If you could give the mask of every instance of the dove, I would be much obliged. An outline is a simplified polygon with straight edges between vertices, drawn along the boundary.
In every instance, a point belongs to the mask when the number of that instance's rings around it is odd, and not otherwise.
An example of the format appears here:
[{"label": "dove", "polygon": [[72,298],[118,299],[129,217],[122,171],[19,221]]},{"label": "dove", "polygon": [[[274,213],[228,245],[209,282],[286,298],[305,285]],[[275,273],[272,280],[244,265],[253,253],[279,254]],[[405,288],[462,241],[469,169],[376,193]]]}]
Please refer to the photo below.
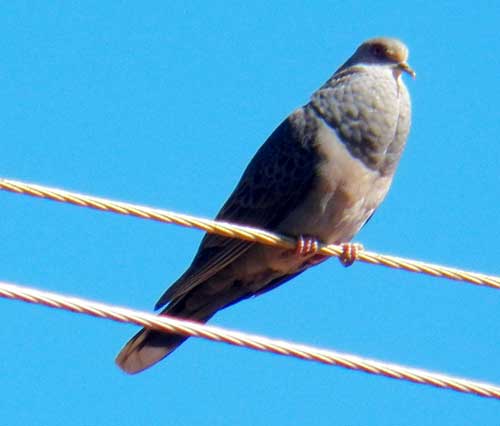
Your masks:
[{"label": "dove", "polygon": [[[393,38],[378,37],[363,42],[353,54],[311,97],[308,103],[292,112],[276,129],[259,149],[247,167],[235,189],[216,217],[217,220],[266,229],[306,241],[305,247],[313,248],[315,241],[327,244],[348,243],[369,219],[387,194],[409,133],[411,114],[410,98],[402,77],[403,72],[415,78],[415,73],[407,62],[409,49],[400,41]],[[160,314],[205,323],[218,311],[245,299],[268,292],[325,259],[311,250],[297,252],[219,236],[206,234],[189,268],[160,298],[154,309],[164,308]],[[163,359],[188,338],[184,336],[143,329],[124,346],[115,360],[119,367],[131,374],[140,372]]]}]

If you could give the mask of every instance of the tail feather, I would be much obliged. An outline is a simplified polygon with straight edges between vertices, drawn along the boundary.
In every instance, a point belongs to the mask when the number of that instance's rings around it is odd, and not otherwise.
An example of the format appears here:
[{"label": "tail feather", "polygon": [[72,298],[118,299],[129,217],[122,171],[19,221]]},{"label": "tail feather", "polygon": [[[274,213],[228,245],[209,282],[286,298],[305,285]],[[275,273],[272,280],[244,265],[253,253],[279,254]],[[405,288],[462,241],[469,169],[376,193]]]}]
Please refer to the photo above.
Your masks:
[{"label": "tail feather", "polygon": [[146,329],[142,329],[125,345],[116,358],[115,362],[121,369],[130,374],[136,374],[146,369],[155,364],[167,356],[186,340],[187,336],[168,334]]},{"label": "tail feather", "polygon": [[[172,301],[160,314],[206,323],[217,311],[252,295],[244,285],[236,285],[231,281],[232,285],[220,286],[221,292],[214,295],[210,286],[196,288],[176,300]],[[186,340],[187,336],[159,332],[154,330],[142,329],[125,345],[116,358],[116,364],[127,373],[132,374],[138,373],[157,363],[171,353]]]},{"label": "tail feather", "polygon": [[[122,349],[114,361],[121,369],[130,374],[138,373],[150,367],[160,361],[171,353],[186,340],[189,336],[161,332],[144,328],[137,333]],[[189,309],[186,305],[186,301],[190,299],[190,294],[172,304],[162,311],[160,315],[167,315],[180,318],[204,323],[210,319],[217,310],[218,306],[211,306],[209,302],[203,306],[196,306],[197,309]]]}]

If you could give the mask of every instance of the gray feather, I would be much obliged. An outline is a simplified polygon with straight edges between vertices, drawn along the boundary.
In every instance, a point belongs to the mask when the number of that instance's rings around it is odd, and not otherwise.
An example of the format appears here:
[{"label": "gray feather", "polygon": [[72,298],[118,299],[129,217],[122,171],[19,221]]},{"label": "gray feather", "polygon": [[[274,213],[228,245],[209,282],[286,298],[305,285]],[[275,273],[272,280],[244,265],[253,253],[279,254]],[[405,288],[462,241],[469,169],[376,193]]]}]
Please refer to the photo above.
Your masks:
[{"label": "gray feather", "polygon": [[[408,54],[407,47],[396,39],[376,38],[364,42],[349,60],[311,97],[311,101],[291,114],[270,136],[249,164],[236,188],[218,214],[216,219],[266,229],[294,236],[312,236],[326,243],[348,242],[367,221],[383,200],[389,188],[409,132],[411,111],[409,95],[400,75],[404,72],[415,75],[406,62]],[[252,296],[264,293],[282,284],[323,259],[315,257],[300,257],[289,251],[213,235],[205,235],[190,267],[159,299],[156,308],[165,307],[161,314],[203,322],[209,320],[217,311]],[[185,341],[187,337],[142,330],[121,351],[116,361],[125,372],[134,373],[141,371],[162,359]]]}]

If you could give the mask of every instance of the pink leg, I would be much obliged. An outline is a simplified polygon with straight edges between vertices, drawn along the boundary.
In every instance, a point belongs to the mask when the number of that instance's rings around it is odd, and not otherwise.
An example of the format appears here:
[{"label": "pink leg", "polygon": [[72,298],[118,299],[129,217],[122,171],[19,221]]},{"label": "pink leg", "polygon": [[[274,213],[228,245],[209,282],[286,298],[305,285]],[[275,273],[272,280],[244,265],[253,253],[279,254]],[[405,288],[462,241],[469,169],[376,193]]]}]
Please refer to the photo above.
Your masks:
[{"label": "pink leg", "polygon": [[363,246],[358,243],[345,243],[341,244],[343,251],[339,257],[339,261],[346,267],[350,266],[357,260],[359,256],[359,252],[363,250]]},{"label": "pink leg", "polygon": [[316,253],[319,249],[319,244],[318,240],[312,237],[300,236],[297,239],[297,244],[295,252],[297,256],[302,257],[308,257]]}]

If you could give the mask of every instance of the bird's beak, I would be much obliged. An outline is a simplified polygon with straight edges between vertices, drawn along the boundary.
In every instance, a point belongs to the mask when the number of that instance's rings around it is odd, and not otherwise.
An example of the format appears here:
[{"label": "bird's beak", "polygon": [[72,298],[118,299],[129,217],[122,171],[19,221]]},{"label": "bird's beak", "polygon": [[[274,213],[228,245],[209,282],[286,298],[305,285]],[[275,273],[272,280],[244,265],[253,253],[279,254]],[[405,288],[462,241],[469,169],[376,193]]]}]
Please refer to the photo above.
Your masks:
[{"label": "bird's beak", "polygon": [[407,73],[413,78],[417,77],[416,76],[416,72],[409,66],[407,62],[402,62],[398,64],[398,68]]}]

